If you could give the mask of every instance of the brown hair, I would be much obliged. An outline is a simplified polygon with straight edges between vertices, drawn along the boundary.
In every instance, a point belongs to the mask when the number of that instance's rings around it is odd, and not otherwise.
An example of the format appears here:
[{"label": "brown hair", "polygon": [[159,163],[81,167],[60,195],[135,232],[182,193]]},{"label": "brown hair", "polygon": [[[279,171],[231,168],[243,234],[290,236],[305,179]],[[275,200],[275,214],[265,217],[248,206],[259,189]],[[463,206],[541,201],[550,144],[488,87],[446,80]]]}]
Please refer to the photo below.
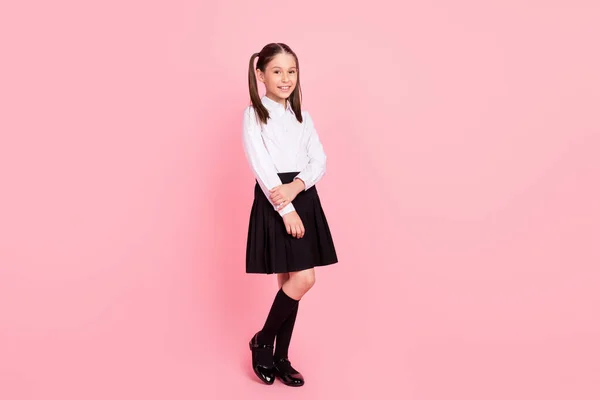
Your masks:
[{"label": "brown hair", "polygon": [[266,65],[277,55],[281,53],[285,53],[293,55],[296,63],[297,71],[297,83],[294,90],[288,99],[298,122],[302,122],[301,103],[301,91],[298,58],[289,46],[283,43],[270,43],[263,47],[261,51],[252,55],[249,64],[248,79],[250,96],[253,107],[259,120],[265,125],[269,117],[269,112],[262,103],[258,91],[257,82],[254,65],[255,58],[258,57],[256,68],[261,70],[264,74]]}]

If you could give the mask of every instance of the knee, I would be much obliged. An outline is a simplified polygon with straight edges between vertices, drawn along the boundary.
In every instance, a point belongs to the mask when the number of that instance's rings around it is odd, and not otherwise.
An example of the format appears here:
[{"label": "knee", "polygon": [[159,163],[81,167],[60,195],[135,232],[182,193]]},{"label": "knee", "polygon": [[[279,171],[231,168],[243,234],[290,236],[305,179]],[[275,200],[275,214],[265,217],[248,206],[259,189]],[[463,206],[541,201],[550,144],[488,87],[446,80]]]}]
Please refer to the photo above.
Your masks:
[{"label": "knee", "polygon": [[295,283],[300,290],[305,293],[313,287],[315,283],[315,278],[314,274],[306,274],[308,275],[304,275],[296,276]]}]

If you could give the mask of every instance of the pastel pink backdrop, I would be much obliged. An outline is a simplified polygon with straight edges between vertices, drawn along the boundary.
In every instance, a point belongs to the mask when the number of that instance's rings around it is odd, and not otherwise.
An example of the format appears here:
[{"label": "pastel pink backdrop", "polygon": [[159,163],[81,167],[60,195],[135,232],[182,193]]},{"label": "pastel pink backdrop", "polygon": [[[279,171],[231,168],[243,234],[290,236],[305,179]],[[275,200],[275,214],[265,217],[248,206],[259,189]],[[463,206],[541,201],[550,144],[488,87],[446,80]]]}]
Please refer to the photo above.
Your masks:
[{"label": "pastel pink backdrop", "polygon": [[[374,0],[365,4],[306,0],[302,2],[183,1],[13,2],[0,6],[0,134],[0,399],[43,399],[317,399],[600,399],[600,189],[599,57],[597,49],[599,5],[592,1],[453,1],[403,2]],[[300,56],[305,109],[310,110],[329,156],[328,171],[318,186],[339,254],[340,264],[318,269],[316,286],[302,301],[289,355],[308,381],[302,389],[260,385],[251,373],[247,341],[263,322],[276,289],[275,278],[244,274],[245,239],[254,183],[241,148],[241,113],[248,100],[246,77],[249,56],[271,40],[289,43]]]}]

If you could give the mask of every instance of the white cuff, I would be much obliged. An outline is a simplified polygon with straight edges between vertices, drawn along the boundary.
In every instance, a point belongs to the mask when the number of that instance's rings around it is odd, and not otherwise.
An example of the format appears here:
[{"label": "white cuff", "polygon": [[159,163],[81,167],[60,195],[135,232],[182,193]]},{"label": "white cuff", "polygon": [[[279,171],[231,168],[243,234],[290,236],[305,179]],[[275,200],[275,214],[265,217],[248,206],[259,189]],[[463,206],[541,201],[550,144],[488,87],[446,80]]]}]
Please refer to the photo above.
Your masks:
[{"label": "white cuff", "polygon": [[287,214],[293,211],[295,211],[295,209],[292,203],[291,203],[287,205],[287,206],[277,212],[280,214],[281,218],[282,217]]}]

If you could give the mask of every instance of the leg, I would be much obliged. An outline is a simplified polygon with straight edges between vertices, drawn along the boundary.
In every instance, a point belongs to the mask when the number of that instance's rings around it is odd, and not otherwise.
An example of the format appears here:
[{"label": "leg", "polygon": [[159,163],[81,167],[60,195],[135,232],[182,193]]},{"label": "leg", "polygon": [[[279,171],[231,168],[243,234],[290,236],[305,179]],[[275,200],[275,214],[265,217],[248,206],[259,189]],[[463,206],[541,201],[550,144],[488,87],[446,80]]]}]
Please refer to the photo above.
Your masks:
[{"label": "leg", "polygon": [[268,316],[263,327],[258,336],[258,341],[264,344],[273,344],[276,336],[281,327],[290,314],[296,309],[299,301],[306,292],[314,285],[315,279],[314,267],[306,270],[289,273],[289,279],[285,280],[285,275],[278,276],[278,281],[281,285],[280,289],[277,293]]},{"label": "leg", "polygon": [[297,308],[298,301],[291,298],[284,293],[281,289],[282,284],[289,279],[289,274],[278,274],[278,278],[279,290],[276,295],[272,306],[264,326],[262,330],[254,335],[250,342],[250,348],[252,352],[252,365],[255,373],[265,384],[272,384],[275,378],[274,373],[273,343],[279,329],[289,318],[290,313],[294,313]]},{"label": "leg", "polygon": [[[259,332],[258,341],[265,344],[273,344],[274,340],[280,329],[290,315],[296,311],[298,303],[303,294],[307,291],[311,280],[311,272],[302,274],[298,273],[283,273],[277,274],[278,284],[280,288],[276,295],[270,311],[262,330]],[[312,274],[314,277],[314,270]]]},{"label": "leg", "polygon": [[[294,326],[298,312],[299,302],[298,304],[283,323],[278,331],[276,335],[276,343],[274,356],[276,361],[277,360],[288,357],[288,352]],[[281,289],[283,285],[290,279],[289,273],[282,273],[277,275],[279,288]]]},{"label": "leg", "polygon": [[[288,350],[296,317],[298,310],[298,305],[292,313],[291,313],[282,325],[277,334],[277,339],[274,357],[275,365],[275,375],[285,384],[289,386],[302,386],[304,383],[304,378],[300,372],[293,368],[288,358]],[[313,268],[302,271],[288,273],[290,276],[288,280],[281,279],[282,285],[282,289],[297,299],[301,299],[314,285],[315,281],[315,272]]]},{"label": "leg", "polygon": [[[299,301],[308,290],[313,286],[315,281],[314,267],[303,271],[290,272],[287,280],[285,276],[277,277],[280,288],[276,295],[263,329],[252,337],[250,346],[253,351],[253,367],[256,374],[266,383],[272,383],[274,355],[271,351],[276,336],[285,322],[292,313],[296,312]],[[300,386],[304,383],[302,376],[290,366],[286,357],[283,363],[278,363],[277,374],[284,383],[291,386]]]}]

